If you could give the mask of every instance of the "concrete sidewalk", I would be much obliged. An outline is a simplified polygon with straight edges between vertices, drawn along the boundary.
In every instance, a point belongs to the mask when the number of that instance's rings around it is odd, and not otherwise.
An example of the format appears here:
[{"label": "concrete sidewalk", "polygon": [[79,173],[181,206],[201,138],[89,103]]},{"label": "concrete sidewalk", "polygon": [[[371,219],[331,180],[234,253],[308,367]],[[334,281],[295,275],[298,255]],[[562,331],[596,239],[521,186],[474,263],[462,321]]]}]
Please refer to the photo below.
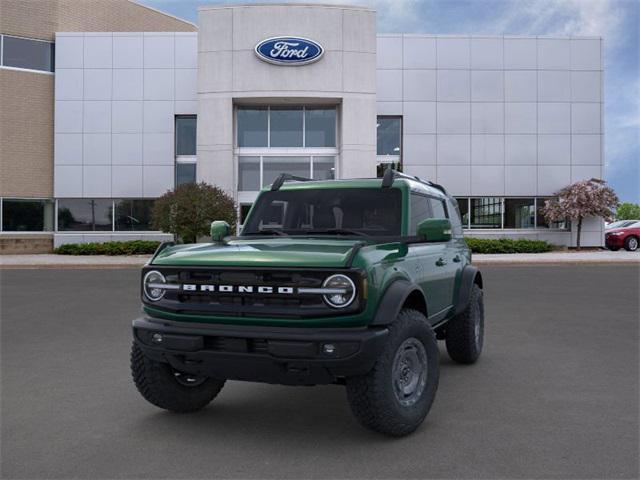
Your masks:
[{"label": "concrete sidewalk", "polygon": [[[480,265],[535,265],[588,264],[635,264],[640,265],[640,252],[634,252],[620,251],[616,252],[604,251],[566,251],[535,254],[473,254],[473,263]],[[35,254],[33,255],[0,255],[0,269],[5,268],[97,268],[114,268],[139,267],[145,264],[151,256],[147,255],[127,256],[83,256],[44,254]]]}]

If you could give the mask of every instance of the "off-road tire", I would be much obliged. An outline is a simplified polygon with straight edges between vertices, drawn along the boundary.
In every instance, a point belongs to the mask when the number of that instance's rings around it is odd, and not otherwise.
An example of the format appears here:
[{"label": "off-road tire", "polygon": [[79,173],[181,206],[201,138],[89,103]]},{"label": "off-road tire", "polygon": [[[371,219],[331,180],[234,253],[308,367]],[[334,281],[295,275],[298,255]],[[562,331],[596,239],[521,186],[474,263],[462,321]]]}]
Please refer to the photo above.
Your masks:
[{"label": "off-road tire", "polygon": [[456,362],[464,364],[472,364],[477,361],[482,351],[484,336],[484,315],[483,292],[481,288],[476,284],[474,284],[471,291],[469,301],[464,311],[456,316],[445,325],[445,336],[446,348],[450,358]]},{"label": "off-road tire", "polygon": [[[392,436],[402,436],[410,434],[420,426],[430,409],[436,394],[439,378],[439,355],[435,334],[422,313],[412,309],[403,309],[389,328],[389,333],[384,348],[371,371],[365,375],[346,378],[347,395],[352,412],[363,426],[374,431]],[[400,347],[415,340],[421,343],[426,354],[426,381],[420,395],[412,405],[402,405],[394,390],[394,363]]]},{"label": "off-road tire", "polygon": [[639,239],[634,236],[630,236],[626,238],[624,242],[624,246],[625,250],[630,251],[637,251],[638,249],[639,243]]},{"label": "off-road tire", "polygon": [[185,413],[198,411],[208,405],[218,394],[226,381],[208,378],[198,385],[186,386],[179,383],[175,377],[175,371],[168,363],[158,362],[147,357],[134,341],[131,353],[131,369],[134,382],[138,390],[146,400],[157,407],[178,413]]}]

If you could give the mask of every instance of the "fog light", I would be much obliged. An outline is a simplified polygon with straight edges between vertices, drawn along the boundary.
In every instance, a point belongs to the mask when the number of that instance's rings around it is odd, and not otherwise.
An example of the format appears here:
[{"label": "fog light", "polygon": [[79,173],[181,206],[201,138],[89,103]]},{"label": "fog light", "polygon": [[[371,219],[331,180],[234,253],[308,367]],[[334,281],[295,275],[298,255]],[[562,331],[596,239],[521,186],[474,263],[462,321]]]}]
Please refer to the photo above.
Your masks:
[{"label": "fog light", "polygon": [[152,342],[158,344],[163,342],[163,337],[161,334],[157,333],[154,333],[152,337]]},{"label": "fog light", "polygon": [[324,344],[323,347],[323,352],[330,355],[334,354],[336,352],[336,348],[334,344]]}]

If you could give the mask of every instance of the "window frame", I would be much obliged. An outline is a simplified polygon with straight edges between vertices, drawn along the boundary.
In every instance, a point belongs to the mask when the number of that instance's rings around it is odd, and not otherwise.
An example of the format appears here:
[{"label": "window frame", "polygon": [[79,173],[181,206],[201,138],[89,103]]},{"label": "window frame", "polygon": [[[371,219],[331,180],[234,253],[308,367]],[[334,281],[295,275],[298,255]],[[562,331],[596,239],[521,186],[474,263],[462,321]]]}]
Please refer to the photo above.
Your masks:
[{"label": "window frame", "polygon": [[[187,114],[183,115],[174,115],[174,156],[175,160],[174,165],[174,188],[178,186],[178,164],[194,164],[196,168],[194,183],[197,183],[197,169],[198,171],[197,162],[197,115],[193,114]],[[195,155],[178,155],[178,132],[177,123],[180,118],[193,118],[196,122],[196,136]]]},{"label": "window frame", "polygon": [[399,155],[379,155],[377,151],[377,142],[378,138],[377,136],[378,130],[376,126],[376,166],[389,164],[393,164],[398,171],[403,171],[403,152],[404,154],[403,138],[404,122],[403,115],[376,115],[376,124],[378,124],[380,119],[398,119],[400,123],[399,140],[399,145],[400,151]]},{"label": "window frame", "polygon": [[[42,74],[49,75],[55,75],[55,42],[41,39],[19,36],[20,35],[0,34],[0,69]],[[4,38],[7,37],[15,38],[25,40],[40,42],[49,44],[52,48],[51,61],[51,70],[32,69],[30,68],[19,67],[4,65],[4,49],[5,45]]]}]

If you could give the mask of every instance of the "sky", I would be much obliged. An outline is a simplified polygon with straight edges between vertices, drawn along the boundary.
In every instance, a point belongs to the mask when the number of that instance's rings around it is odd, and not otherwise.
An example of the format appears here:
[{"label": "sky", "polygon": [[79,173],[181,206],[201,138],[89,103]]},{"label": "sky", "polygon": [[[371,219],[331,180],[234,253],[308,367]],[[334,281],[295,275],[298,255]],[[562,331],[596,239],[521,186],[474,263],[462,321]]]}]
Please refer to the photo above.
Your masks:
[{"label": "sky", "polygon": [[[604,40],[605,83],[604,99],[605,103],[605,178],[616,191],[621,201],[640,202],[640,2],[636,0],[337,0],[322,0],[318,3],[362,4],[377,8],[378,33],[411,33],[489,35],[572,35],[601,36]],[[197,24],[197,6],[219,3],[253,3],[249,1],[235,2],[203,0],[137,0],[141,3]],[[260,0],[260,4],[270,1]]]}]

